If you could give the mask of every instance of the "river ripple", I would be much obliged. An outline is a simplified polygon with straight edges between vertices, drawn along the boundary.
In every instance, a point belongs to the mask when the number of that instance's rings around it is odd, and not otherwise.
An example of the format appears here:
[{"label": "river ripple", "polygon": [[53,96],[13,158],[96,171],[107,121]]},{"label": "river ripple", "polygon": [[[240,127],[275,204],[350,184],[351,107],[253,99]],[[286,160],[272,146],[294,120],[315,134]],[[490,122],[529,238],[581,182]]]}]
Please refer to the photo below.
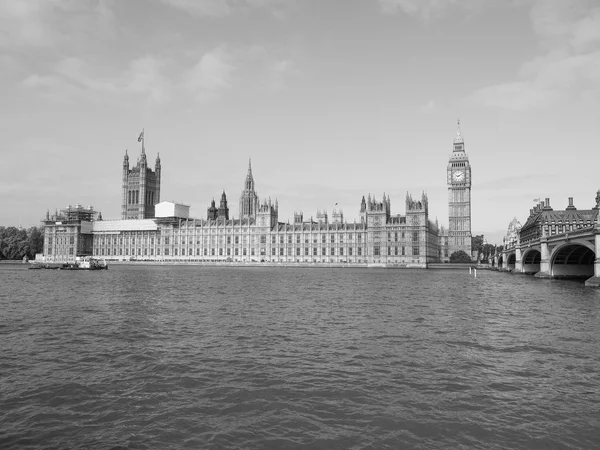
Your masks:
[{"label": "river ripple", "polygon": [[275,448],[454,448],[527,449],[596,448],[600,442],[600,292],[578,282],[543,280],[480,270],[476,279],[464,271],[250,268],[183,266],[115,266],[101,272],[29,271],[20,266],[1,265],[0,270],[0,448]]}]

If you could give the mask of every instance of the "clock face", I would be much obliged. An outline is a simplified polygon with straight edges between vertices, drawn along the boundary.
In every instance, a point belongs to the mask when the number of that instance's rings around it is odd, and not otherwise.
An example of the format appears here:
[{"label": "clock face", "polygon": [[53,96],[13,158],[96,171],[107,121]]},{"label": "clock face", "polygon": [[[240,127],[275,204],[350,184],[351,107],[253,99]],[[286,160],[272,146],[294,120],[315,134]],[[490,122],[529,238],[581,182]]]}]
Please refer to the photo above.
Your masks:
[{"label": "clock face", "polygon": [[456,173],[455,171],[453,176],[455,181],[463,181],[465,176],[464,172],[460,171],[457,171]]}]

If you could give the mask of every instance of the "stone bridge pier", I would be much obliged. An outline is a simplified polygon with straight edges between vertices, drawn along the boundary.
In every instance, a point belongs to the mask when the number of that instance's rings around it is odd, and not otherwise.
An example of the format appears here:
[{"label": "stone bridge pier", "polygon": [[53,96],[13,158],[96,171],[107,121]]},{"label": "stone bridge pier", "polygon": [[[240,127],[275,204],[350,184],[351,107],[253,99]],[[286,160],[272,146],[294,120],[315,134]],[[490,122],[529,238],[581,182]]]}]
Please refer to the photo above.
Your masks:
[{"label": "stone bridge pier", "polygon": [[535,273],[535,277],[542,278],[551,278],[550,261],[550,254],[547,237],[543,237],[540,241],[540,265],[539,272]]},{"label": "stone bridge pier", "polygon": [[595,287],[600,287],[600,224],[596,226],[595,243],[595,248],[594,271],[594,276],[586,280],[585,285]]}]

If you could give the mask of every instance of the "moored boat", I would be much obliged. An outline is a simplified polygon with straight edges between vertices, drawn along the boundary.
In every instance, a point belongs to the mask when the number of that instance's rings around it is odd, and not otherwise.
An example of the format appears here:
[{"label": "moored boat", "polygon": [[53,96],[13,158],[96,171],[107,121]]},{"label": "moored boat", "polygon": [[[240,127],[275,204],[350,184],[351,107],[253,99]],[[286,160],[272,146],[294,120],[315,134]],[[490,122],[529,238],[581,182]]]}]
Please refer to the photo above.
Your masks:
[{"label": "moored boat", "polygon": [[104,270],[108,269],[108,264],[104,259],[100,259],[89,257],[77,257],[74,262],[58,263],[33,263],[28,269],[42,269],[65,270]]}]

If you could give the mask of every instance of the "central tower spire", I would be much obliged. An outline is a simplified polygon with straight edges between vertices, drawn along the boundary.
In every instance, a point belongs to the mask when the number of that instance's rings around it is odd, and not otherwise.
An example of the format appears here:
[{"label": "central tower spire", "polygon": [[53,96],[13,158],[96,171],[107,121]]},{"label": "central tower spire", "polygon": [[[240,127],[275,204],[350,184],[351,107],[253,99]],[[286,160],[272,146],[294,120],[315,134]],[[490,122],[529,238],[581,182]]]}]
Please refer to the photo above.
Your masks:
[{"label": "central tower spire", "polygon": [[249,159],[248,169],[244,189],[240,197],[240,209],[239,211],[240,219],[246,218],[251,219],[255,218],[258,208],[259,200],[255,190],[255,186],[252,172],[251,159]]},{"label": "central tower spire", "polygon": [[253,191],[254,189],[254,183],[253,176],[252,172],[251,159],[249,159],[248,169],[245,186],[245,190],[249,191]]}]

